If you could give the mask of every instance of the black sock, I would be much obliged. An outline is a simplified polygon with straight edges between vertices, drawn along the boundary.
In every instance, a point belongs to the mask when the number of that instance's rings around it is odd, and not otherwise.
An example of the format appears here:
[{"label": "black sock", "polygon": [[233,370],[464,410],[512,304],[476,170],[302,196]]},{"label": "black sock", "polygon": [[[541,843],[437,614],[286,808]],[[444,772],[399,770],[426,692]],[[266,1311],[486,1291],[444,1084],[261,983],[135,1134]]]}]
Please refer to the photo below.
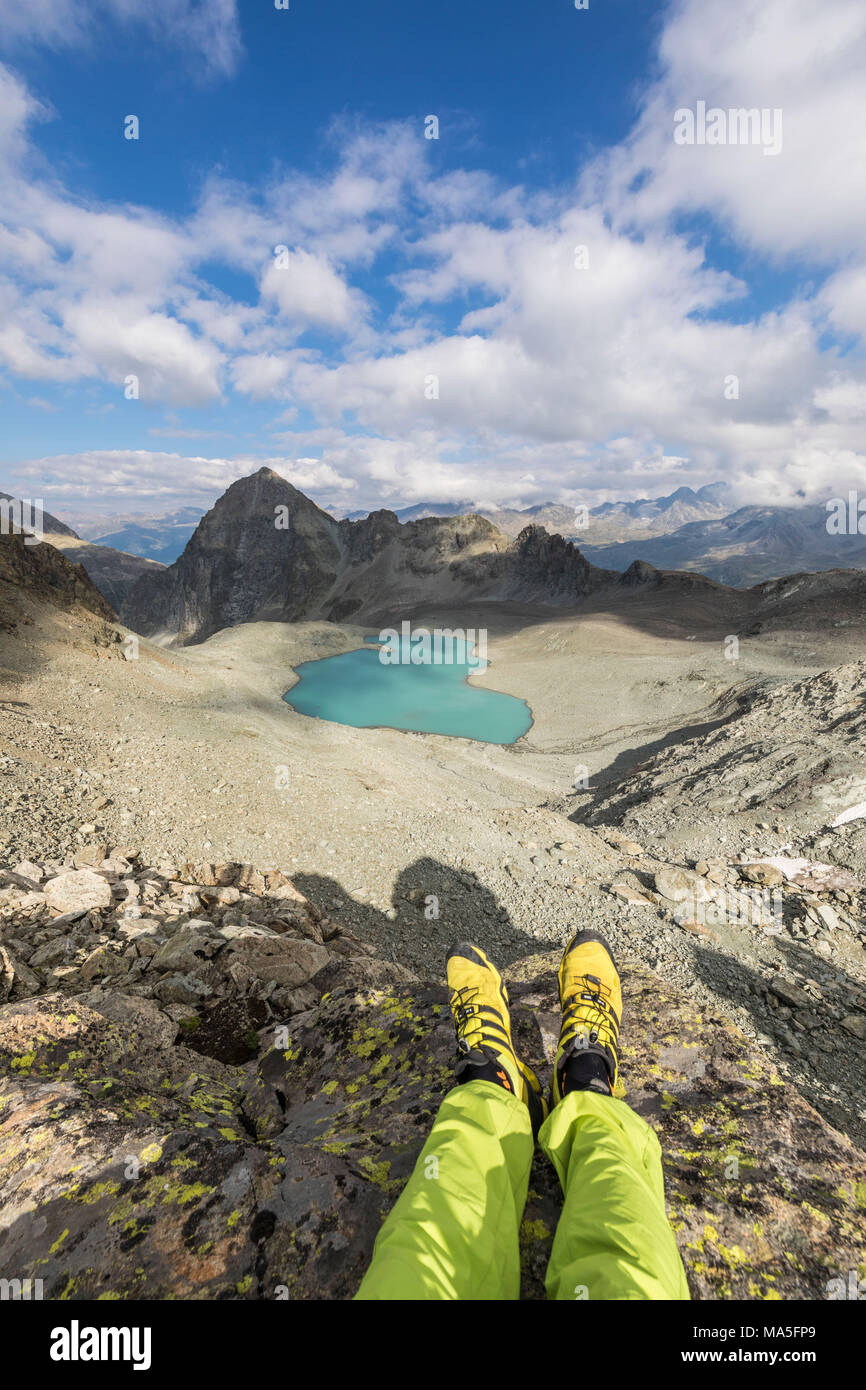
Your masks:
[{"label": "black sock", "polygon": [[577,1050],[568,1057],[560,1077],[560,1088],[563,1095],[575,1090],[591,1090],[607,1095],[611,1095],[610,1074],[606,1060],[597,1053],[584,1050]]},{"label": "black sock", "polygon": [[491,1059],[485,1063],[475,1063],[465,1060],[457,1064],[456,1072],[456,1080],[459,1085],[474,1080],[488,1080],[511,1092],[512,1088],[510,1079],[502,1066]]}]

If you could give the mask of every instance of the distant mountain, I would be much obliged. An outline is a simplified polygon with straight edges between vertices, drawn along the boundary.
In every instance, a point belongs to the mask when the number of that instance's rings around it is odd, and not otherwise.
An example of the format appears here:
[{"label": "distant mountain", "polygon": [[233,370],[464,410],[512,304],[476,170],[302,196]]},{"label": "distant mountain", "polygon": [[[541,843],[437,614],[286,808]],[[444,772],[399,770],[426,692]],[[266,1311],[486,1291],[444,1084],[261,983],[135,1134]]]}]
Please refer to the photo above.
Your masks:
[{"label": "distant mountain", "polygon": [[265,468],[234,483],[203,518],[181,557],[167,569],[141,577],[122,607],[124,621],[143,634],[177,642],[200,641],[222,628],[249,621],[297,621],[316,618],[362,621],[390,618],[423,604],[450,606],[476,600],[513,601],[568,606],[617,576],[590,566],[575,546],[537,526],[527,526],[513,542],[482,516],[426,517],[402,523],[393,512],[382,510],[356,521],[334,519],[272,470]]},{"label": "distant mountain", "polygon": [[604,503],[590,510],[590,522],[581,532],[582,538],[595,544],[603,540],[620,540],[627,536],[636,538],[666,533],[683,525],[721,517],[729,510],[730,502],[727,486],[722,483],[714,483],[695,490],[684,485],[668,495],[625,502]]},{"label": "distant mountain", "polygon": [[[698,573],[726,586],[745,587],[800,571],[821,572],[836,568],[866,568],[866,535],[829,535],[824,505],[796,507],[746,506],[728,512],[728,486],[717,482],[695,490],[684,486],[665,496],[599,504],[581,518],[575,508],[549,502],[524,509],[482,509],[478,511],[511,538],[531,523],[575,541],[586,558],[594,565],[624,572],[638,560],[664,571],[680,570]],[[419,504],[425,515],[455,515],[459,504]],[[403,508],[397,515],[406,517],[416,509]]]},{"label": "distant mountain", "polygon": [[[418,503],[395,509],[393,513],[402,523],[429,517],[449,517],[459,515],[468,515],[474,513],[483,515],[475,504],[468,501],[453,503]],[[370,514],[368,510],[362,509],[347,513],[345,520],[362,520]]]},{"label": "distant mountain", "polygon": [[617,544],[591,544],[581,540],[581,550],[592,563],[623,571],[640,559],[658,568],[694,571],[725,584],[744,587],[801,571],[819,572],[839,568],[866,568],[866,535],[830,535],[827,530],[828,515],[824,506],[785,507],[747,506],[721,518],[685,524],[668,534],[640,540],[629,538]]},{"label": "distant mountain", "polygon": [[[181,554],[204,513],[201,508],[185,507],[175,512],[159,517],[133,516],[115,519],[123,523],[108,531],[99,531],[87,537],[97,544],[109,546],[135,556],[170,564]],[[97,523],[93,523],[87,529],[95,532]]]},{"label": "distant mountain", "polygon": [[[719,482],[694,490],[685,486],[666,496],[604,503],[589,509],[586,517],[580,515],[578,507],[559,503],[541,503],[525,509],[483,507],[470,502],[420,503],[396,509],[394,513],[403,522],[426,517],[447,517],[475,513],[484,517],[513,539],[528,525],[540,525],[551,533],[570,539],[591,540],[595,544],[632,538],[636,539],[666,533],[688,523],[724,516],[730,504],[726,484]],[[350,513],[350,519],[359,519],[368,514],[364,510]]]}]

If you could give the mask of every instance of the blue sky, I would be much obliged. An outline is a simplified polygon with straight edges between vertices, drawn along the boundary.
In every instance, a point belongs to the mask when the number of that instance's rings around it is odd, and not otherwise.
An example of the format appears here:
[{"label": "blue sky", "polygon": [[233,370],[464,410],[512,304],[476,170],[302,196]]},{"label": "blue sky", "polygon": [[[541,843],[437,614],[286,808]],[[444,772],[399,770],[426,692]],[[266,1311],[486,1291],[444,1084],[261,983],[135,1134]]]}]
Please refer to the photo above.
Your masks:
[{"label": "blue sky", "polygon": [[[168,511],[186,502],[207,505],[236,477],[266,462],[334,510],[454,498],[523,506],[547,499],[593,503],[727,478],[736,501],[815,500],[863,483],[865,261],[863,246],[866,14],[858,1],[736,0],[713,10],[700,1],[594,0],[582,11],[569,0],[406,3],[292,0],[286,12],[258,0],[51,0],[0,1],[0,490],[41,497],[57,515]],[[781,149],[768,155],[759,143],[675,144],[675,111],[698,104],[779,111]],[[139,139],[122,138],[126,115],[139,117]],[[429,115],[438,118],[438,140],[424,138]]]}]

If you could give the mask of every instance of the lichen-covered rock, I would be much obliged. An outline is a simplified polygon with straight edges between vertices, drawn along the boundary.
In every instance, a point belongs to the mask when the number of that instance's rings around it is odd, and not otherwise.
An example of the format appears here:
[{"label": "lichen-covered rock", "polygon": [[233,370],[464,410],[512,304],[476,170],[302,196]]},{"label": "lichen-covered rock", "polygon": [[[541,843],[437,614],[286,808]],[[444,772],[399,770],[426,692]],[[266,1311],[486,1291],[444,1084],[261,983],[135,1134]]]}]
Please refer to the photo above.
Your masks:
[{"label": "lichen-covered rock", "polygon": [[[342,1299],[352,1296],[368,1263],[377,1230],[411,1170],[452,1077],[453,1035],[444,986],[393,982],[338,989],[284,1025],[244,1013],[252,1001],[225,1001],[211,1038],[227,1049],[245,1032],[265,1047],[258,1061],[229,1065],[189,1049],[202,1023],[180,1029],[178,1041],[57,995],[0,1007],[0,1273],[42,1278],[48,1298],[249,1298]],[[705,1018],[649,971],[635,965],[625,970],[624,1098],[657,1129],[663,1148],[670,1214],[695,1298],[827,1298],[829,1281],[863,1268],[866,1233],[866,1171],[858,1152],[812,1110],[723,1018]],[[547,1072],[559,1027],[554,956],[529,958],[508,972],[517,1044],[530,1063]],[[536,1158],[521,1233],[524,1298],[542,1298],[544,1271],[560,1207],[557,1180],[546,1159]]]}]

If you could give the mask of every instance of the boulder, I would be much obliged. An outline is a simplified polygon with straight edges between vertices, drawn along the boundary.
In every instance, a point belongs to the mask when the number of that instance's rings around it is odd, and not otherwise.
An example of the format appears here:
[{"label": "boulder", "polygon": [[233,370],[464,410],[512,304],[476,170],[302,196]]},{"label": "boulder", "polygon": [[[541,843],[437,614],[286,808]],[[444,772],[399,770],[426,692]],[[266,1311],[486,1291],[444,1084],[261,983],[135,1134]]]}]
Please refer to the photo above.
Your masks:
[{"label": "boulder", "polygon": [[44,876],[42,869],[40,866],[30,861],[24,860],[16,865],[14,869],[15,874],[26,879],[36,885],[40,883]]},{"label": "boulder", "polygon": [[623,883],[612,883],[609,890],[613,895],[630,905],[647,907],[656,905],[656,901],[629,884]]},{"label": "boulder", "polygon": [[213,989],[211,985],[191,974],[176,973],[163,977],[154,987],[154,993],[165,1004],[180,1004],[193,1006],[213,995]]},{"label": "boulder", "polygon": [[108,908],[112,901],[111,886],[105,878],[90,869],[78,869],[51,878],[44,886],[45,901],[49,907],[60,913],[79,912],[83,915],[88,910]]},{"label": "boulder", "polygon": [[118,952],[105,945],[100,944],[88,954],[81,967],[81,976],[83,980],[90,981],[100,977],[124,973],[127,963]]},{"label": "boulder", "polygon": [[226,947],[226,959],[223,963],[228,969],[232,979],[243,989],[253,981],[274,982],[278,985],[293,988],[306,984],[329,960],[329,952],[325,947],[313,942],[284,937],[269,937],[246,936],[230,942]]},{"label": "boulder", "polygon": [[665,866],[655,872],[654,883],[656,890],[663,898],[677,903],[689,900],[696,902],[706,901],[710,896],[710,891],[703,877],[696,872],[678,867]]},{"label": "boulder", "polygon": [[132,1028],[140,1042],[148,1048],[158,1049],[171,1046],[178,1034],[178,1024],[155,1004],[152,1000],[132,995],[95,989],[83,997],[83,1003],[105,1018]]},{"label": "boulder", "polygon": [[151,969],[168,972],[181,972],[194,971],[213,957],[224,946],[224,940],[217,928],[210,922],[194,920],[181,927],[156,953],[150,961]]},{"label": "boulder", "polygon": [[751,863],[739,865],[739,873],[741,878],[746,881],[764,887],[777,887],[785,881],[785,876],[779,867],[765,863]]},{"label": "boulder", "polygon": [[34,968],[52,966],[69,962],[70,957],[75,954],[75,945],[71,938],[61,934],[39,946],[30,957],[29,964]]},{"label": "boulder", "polygon": [[815,1001],[805,991],[793,982],[781,976],[769,982],[768,987],[769,991],[784,1004],[797,1009],[809,1009]]}]

